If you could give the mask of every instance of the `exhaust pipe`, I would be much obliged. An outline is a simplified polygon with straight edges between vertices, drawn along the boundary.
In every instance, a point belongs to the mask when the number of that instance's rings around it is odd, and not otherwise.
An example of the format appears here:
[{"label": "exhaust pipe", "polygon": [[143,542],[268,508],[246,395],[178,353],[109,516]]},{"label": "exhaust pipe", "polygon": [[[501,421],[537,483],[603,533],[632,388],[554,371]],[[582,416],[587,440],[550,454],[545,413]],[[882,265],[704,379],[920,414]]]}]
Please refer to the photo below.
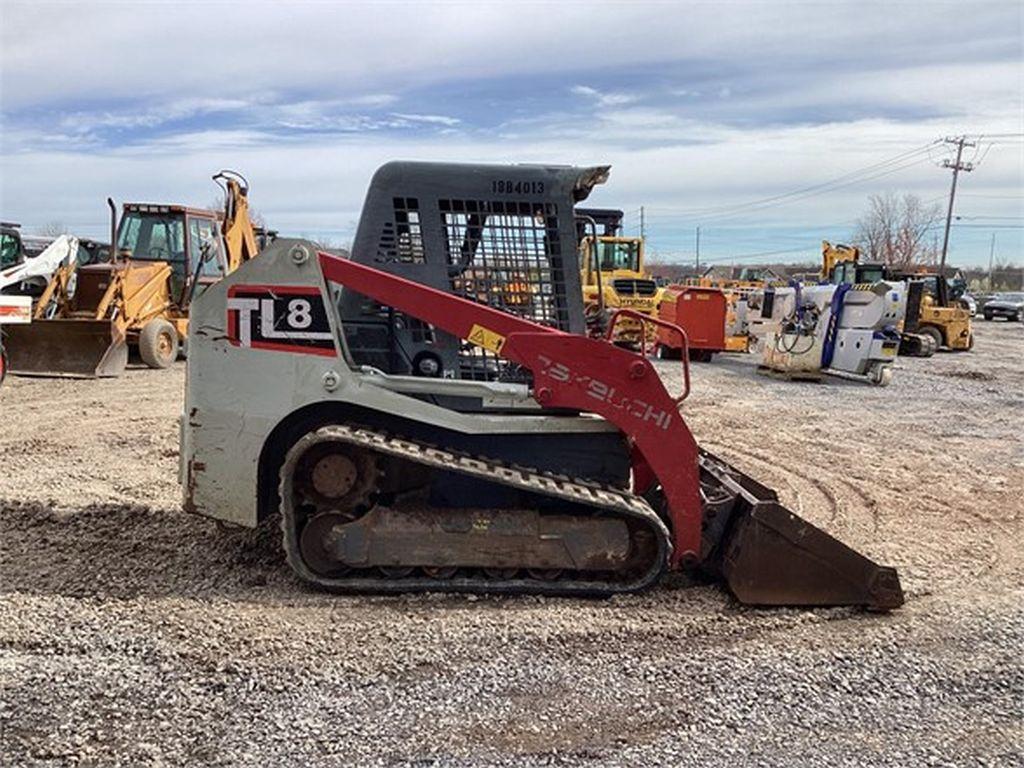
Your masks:
[{"label": "exhaust pipe", "polygon": [[107,202],[110,212],[110,263],[116,263],[117,259],[117,227],[118,221],[116,205],[112,197],[108,197]]}]

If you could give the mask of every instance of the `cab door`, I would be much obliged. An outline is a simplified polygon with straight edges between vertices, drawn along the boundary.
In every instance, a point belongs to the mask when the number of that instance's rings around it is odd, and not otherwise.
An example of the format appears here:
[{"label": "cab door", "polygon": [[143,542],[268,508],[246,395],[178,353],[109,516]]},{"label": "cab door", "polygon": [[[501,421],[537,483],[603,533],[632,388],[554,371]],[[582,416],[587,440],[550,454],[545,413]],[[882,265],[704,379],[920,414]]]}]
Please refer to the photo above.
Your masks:
[{"label": "cab door", "polygon": [[195,286],[189,285],[186,302],[202,292],[205,287],[218,281],[226,274],[226,256],[219,228],[215,219],[190,215],[188,229],[189,249],[189,280],[197,282]]}]

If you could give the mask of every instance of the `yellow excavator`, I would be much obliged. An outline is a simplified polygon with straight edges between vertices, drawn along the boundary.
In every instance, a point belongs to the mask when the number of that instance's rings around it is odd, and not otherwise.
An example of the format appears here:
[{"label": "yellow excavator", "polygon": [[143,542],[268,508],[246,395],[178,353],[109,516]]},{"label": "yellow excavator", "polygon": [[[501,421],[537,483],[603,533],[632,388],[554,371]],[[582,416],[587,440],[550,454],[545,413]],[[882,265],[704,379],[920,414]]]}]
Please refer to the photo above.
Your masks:
[{"label": "yellow excavator", "polygon": [[[577,225],[581,276],[585,312],[590,328],[601,328],[607,316],[618,308],[626,308],[655,317],[665,291],[644,268],[644,240],[640,237],[621,236],[623,211],[611,209],[588,209],[576,208],[575,212]],[[615,326],[613,342],[621,345],[634,347],[642,345],[644,332],[640,322],[624,317]]]},{"label": "yellow excavator", "polygon": [[6,343],[11,374],[68,375],[108,377],[121,375],[127,365],[129,348],[137,348],[142,361],[152,368],[165,368],[178,357],[187,334],[190,303],[195,295],[258,254],[259,245],[248,207],[248,182],[238,173],[223,170],[212,178],[223,190],[225,203],[223,212],[166,204],[125,203],[119,223],[115,204],[110,198],[112,257],[109,262],[79,267],[72,263],[58,269],[37,302],[31,324],[11,326]]},{"label": "yellow excavator", "polygon": [[900,354],[915,356],[930,356],[941,347],[955,352],[971,350],[974,342],[970,311],[952,299],[946,279],[937,273],[922,267],[909,266],[903,267],[871,262],[861,262],[859,248],[822,241],[822,278],[833,283],[867,284],[882,281],[903,282],[907,283],[907,307],[901,334]]}]

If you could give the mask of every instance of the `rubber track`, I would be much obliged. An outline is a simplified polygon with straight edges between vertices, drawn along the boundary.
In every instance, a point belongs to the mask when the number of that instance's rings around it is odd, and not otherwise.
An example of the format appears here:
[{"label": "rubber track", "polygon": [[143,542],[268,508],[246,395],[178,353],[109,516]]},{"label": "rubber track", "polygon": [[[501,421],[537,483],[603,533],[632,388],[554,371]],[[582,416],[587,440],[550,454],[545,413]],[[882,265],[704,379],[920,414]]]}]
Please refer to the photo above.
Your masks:
[{"label": "rubber track", "polygon": [[[645,500],[631,493],[609,486],[572,479],[566,476],[444,449],[360,427],[330,425],[307,434],[293,445],[287,454],[280,473],[281,522],[284,548],[289,564],[303,580],[331,590],[343,592],[399,593],[432,591],[498,594],[531,594],[573,596],[608,596],[639,591],[655,583],[666,569],[671,551],[670,535],[664,523]],[[563,578],[551,581],[523,578],[500,580],[482,576],[435,579],[420,575],[392,579],[381,577],[325,577],[308,568],[300,556],[293,504],[292,476],[298,460],[310,447],[321,442],[343,442],[449,472],[456,472],[530,492],[589,506],[596,512],[611,512],[645,522],[657,538],[658,547],[649,569],[635,580],[620,582]]]}]

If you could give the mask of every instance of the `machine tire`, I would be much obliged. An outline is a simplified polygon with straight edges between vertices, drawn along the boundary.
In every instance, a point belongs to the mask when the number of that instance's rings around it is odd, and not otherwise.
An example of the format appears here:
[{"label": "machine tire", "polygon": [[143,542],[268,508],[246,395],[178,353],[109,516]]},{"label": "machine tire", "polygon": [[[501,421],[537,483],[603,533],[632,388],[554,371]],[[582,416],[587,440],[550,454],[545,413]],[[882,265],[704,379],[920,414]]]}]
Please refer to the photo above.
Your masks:
[{"label": "machine tire", "polygon": [[918,336],[921,340],[922,350],[918,356],[923,357],[931,357],[935,355],[937,351],[937,347],[934,338],[929,335],[925,336]]},{"label": "machine tire", "polygon": [[1,339],[0,341],[0,384],[1,386],[7,374],[8,360],[6,350],[3,346]]},{"label": "machine tire", "polygon": [[989,313],[984,313],[983,316],[986,321],[992,321],[993,319],[993,315]]},{"label": "machine tire", "polygon": [[920,327],[918,332],[923,335],[930,337],[934,341],[936,350],[940,349],[943,345],[944,341],[942,332],[936,327],[928,325]]},{"label": "machine tire", "polygon": [[696,362],[708,363],[712,361],[713,356],[713,352],[709,350],[697,349],[689,349],[689,361]]},{"label": "machine tire", "polygon": [[177,359],[179,347],[179,341],[177,333],[173,325],[164,319],[154,319],[145,325],[140,333],[139,344],[139,350],[142,360],[150,367],[156,369],[167,368]]},{"label": "machine tire", "polygon": [[659,359],[666,360],[682,360],[682,350],[680,349],[659,345],[657,349],[657,355]]},{"label": "machine tire", "polygon": [[891,382],[893,378],[893,371],[891,366],[884,364],[876,364],[871,367],[868,372],[867,377],[870,382],[877,386],[888,386]]},{"label": "machine tire", "polygon": [[412,375],[429,378],[438,378],[443,376],[444,372],[443,364],[440,357],[436,354],[432,352],[421,352],[414,357],[412,364]]}]

